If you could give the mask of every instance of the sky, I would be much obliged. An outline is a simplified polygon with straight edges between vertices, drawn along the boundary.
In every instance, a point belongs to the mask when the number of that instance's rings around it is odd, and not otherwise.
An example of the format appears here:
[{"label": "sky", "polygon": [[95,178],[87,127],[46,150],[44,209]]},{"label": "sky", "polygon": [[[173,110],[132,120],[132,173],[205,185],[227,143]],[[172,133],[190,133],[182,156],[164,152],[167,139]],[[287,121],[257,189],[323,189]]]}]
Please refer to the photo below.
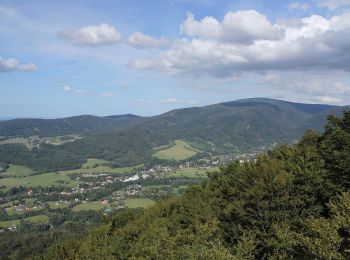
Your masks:
[{"label": "sky", "polygon": [[103,116],[129,113],[146,116],[159,114],[176,108],[200,106],[245,98],[262,97],[309,103],[322,103],[340,105],[350,105],[350,0],[270,1],[245,0],[73,0],[48,1],[44,0],[0,0],[0,117],[38,117],[49,118],[88,114]]}]

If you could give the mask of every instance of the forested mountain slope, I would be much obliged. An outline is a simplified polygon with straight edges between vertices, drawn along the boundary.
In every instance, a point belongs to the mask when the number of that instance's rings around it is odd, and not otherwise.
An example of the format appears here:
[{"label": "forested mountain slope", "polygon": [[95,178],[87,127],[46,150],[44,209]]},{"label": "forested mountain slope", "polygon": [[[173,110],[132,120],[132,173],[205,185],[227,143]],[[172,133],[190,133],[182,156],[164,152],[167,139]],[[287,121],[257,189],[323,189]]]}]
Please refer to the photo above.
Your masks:
[{"label": "forested mountain slope", "polygon": [[122,211],[98,229],[91,231],[89,235],[80,241],[72,240],[61,241],[52,247],[46,257],[53,259],[350,259],[350,111],[344,113],[343,118],[330,117],[322,135],[312,131],[307,132],[298,144],[293,146],[282,145],[264,155],[260,156],[256,162],[234,163],[224,168],[219,172],[210,174],[209,180],[201,185],[190,188],[183,196],[160,203],[141,213]]},{"label": "forested mountain slope", "polygon": [[99,118],[99,117],[84,116],[66,119],[46,120],[14,120],[0,123],[0,135],[30,135],[35,133],[59,135],[77,133],[86,137],[71,143],[67,143],[59,146],[43,145],[39,148],[28,151],[23,145],[0,145],[0,160],[4,162],[30,166],[41,170],[79,167],[87,158],[96,158],[114,161],[120,166],[129,165],[135,165],[150,160],[154,147],[167,144],[177,139],[185,140],[199,146],[202,151],[217,154],[231,153],[235,151],[243,152],[255,147],[273,143],[290,142],[299,138],[306,129],[321,131],[327,115],[340,113],[345,107],[309,104],[301,104],[277,100],[256,98],[235,101],[206,106],[174,110],[158,116],[143,118],[128,115]]},{"label": "forested mountain slope", "polygon": [[86,135],[86,134],[112,130],[134,123],[140,118],[139,116],[127,114],[127,115],[100,117],[89,115],[84,115],[72,117],[56,119],[16,119],[0,122],[0,136],[5,136],[26,137],[35,135],[44,136],[58,136],[76,134]]}]

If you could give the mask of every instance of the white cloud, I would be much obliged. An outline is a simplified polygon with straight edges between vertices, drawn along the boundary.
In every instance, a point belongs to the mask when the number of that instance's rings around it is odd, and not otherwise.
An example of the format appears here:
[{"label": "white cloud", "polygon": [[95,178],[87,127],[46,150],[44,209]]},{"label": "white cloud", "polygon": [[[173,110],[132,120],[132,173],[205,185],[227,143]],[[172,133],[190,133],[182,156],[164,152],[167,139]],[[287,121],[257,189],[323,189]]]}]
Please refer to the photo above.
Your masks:
[{"label": "white cloud", "polygon": [[199,37],[207,39],[216,40],[234,43],[240,43],[242,44],[251,43],[256,40],[260,40],[277,39],[282,36],[278,28],[272,25],[265,16],[253,10],[242,10],[244,11],[229,12],[225,15],[222,22],[217,21],[214,17],[206,17],[199,21],[195,20],[193,14],[188,13],[186,21],[180,26],[180,31],[190,37]]},{"label": "white cloud", "polygon": [[283,71],[305,71],[309,70],[326,71],[335,70],[350,71],[350,12],[335,16],[328,19],[318,15],[314,15],[299,19],[289,19],[279,20],[273,24],[264,16],[252,10],[246,11],[230,12],[226,14],[222,22],[218,22],[215,18],[207,17],[197,22],[191,13],[185,22],[180,26],[181,31],[189,37],[176,41],[167,49],[156,55],[133,61],[131,65],[138,69],[145,69],[175,73],[183,73],[197,75],[210,75],[214,77],[223,78],[231,77],[246,72]]},{"label": "white cloud", "polygon": [[0,56],[0,72],[22,71],[32,71],[37,70],[37,66],[35,64],[31,63],[25,64],[21,64],[17,59],[11,58],[5,59]]},{"label": "white cloud", "polygon": [[67,85],[66,84],[63,88],[64,91],[66,92],[70,92],[71,91],[71,87]]},{"label": "white cloud", "polygon": [[333,11],[339,8],[350,6],[350,0],[319,0],[318,2],[320,6],[325,7]]},{"label": "white cloud", "polygon": [[310,5],[306,3],[300,2],[293,2],[289,4],[288,3],[288,7],[290,10],[299,9],[305,11],[309,9],[310,7]]},{"label": "white cloud", "polygon": [[207,17],[203,18],[200,22],[194,19],[194,15],[188,12],[186,21],[180,26],[180,31],[185,34],[191,37],[195,37],[197,36],[204,37],[208,39],[217,39],[221,36],[222,32],[221,24],[214,18],[212,17]]},{"label": "white cloud", "polygon": [[83,89],[75,89],[75,90],[68,85],[65,85],[63,88],[64,91],[67,92],[81,96],[87,96],[104,97],[108,98],[110,97],[114,97],[114,93],[108,92],[103,92],[101,93],[88,91]]},{"label": "white cloud", "polygon": [[140,48],[159,48],[168,46],[170,42],[169,41],[169,40],[163,37],[158,38],[152,37],[148,35],[144,34],[140,32],[136,32],[132,34],[131,34],[128,39],[128,44],[133,47]]},{"label": "white cloud", "polygon": [[115,27],[105,23],[102,23],[98,25],[92,25],[83,27],[76,31],[68,30],[62,30],[57,33],[58,37],[71,43],[72,44],[80,46],[96,46],[101,45],[114,44],[118,43],[122,41],[122,37],[121,33],[119,33]]}]

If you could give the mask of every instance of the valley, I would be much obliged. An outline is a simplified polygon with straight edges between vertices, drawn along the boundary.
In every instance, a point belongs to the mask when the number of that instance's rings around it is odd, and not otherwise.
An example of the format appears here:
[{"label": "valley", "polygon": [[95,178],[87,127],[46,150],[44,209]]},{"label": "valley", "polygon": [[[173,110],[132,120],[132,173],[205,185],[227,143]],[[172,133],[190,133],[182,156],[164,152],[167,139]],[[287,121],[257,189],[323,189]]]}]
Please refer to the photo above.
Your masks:
[{"label": "valley", "polygon": [[[159,202],[172,198],[180,198],[190,187],[199,185],[230,163],[237,162],[242,165],[246,162],[255,161],[259,155],[275,148],[280,143],[293,144],[300,138],[301,133],[309,128],[316,131],[329,114],[341,113],[343,107],[298,104],[275,100],[257,99],[249,99],[198,108],[176,110],[154,117],[144,118],[135,116],[97,117],[84,116],[73,119],[58,119],[48,123],[44,120],[15,120],[15,129],[11,120],[0,123],[0,221],[0,232],[28,232],[32,229],[40,229],[66,232],[72,228],[76,229],[79,234],[100,224],[102,220],[128,211],[139,212]],[[12,135],[5,136],[10,128]],[[72,125],[78,128],[73,131]],[[70,122],[67,129],[66,121]],[[107,124],[106,130],[102,125]],[[99,123],[98,127],[92,124]],[[52,128],[52,123],[57,125]]]}]

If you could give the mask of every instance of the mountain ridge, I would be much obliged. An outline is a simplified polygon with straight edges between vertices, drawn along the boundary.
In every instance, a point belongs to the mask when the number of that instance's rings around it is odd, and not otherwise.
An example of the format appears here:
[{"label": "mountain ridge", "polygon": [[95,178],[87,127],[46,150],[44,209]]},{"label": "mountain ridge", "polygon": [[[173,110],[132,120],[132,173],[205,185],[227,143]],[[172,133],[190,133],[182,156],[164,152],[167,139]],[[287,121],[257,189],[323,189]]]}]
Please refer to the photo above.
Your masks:
[{"label": "mountain ridge", "polygon": [[[22,145],[0,145],[0,157],[3,162],[24,165],[30,164],[31,167],[43,168],[52,170],[64,168],[79,167],[86,159],[91,158],[103,159],[115,162],[119,166],[131,166],[152,161],[153,148],[168,144],[176,140],[183,140],[199,147],[202,152],[214,155],[251,151],[257,147],[280,143],[291,143],[300,138],[306,129],[321,131],[328,115],[332,114],[339,115],[349,107],[314,104],[307,104],[261,98],[259,99],[247,99],[221,103],[200,107],[185,108],[172,110],[160,115],[149,117],[140,117],[132,115],[120,116],[111,116],[111,118],[88,116],[88,122],[81,120],[81,116],[67,119],[58,119],[58,127],[49,126],[49,128],[39,129],[46,135],[53,134],[57,135],[78,134],[83,138],[59,146],[43,145],[39,148],[29,152]],[[0,136],[5,136],[4,128],[9,133],[23,133],[27,136],[38,134],[35,124],[20,127],[11,125],[6,129],[7,122],[2,122],[0,126]]]}]

